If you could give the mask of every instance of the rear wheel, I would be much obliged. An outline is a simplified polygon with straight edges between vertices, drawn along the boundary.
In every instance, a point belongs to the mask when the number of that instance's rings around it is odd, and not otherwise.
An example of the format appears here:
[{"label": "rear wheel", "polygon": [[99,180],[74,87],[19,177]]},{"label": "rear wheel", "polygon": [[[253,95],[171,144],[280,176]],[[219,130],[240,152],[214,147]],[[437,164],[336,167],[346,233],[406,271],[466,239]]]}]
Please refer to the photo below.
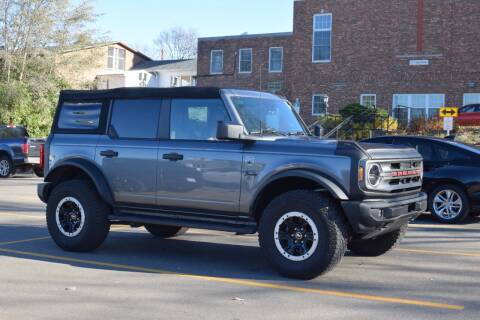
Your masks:
[{"label": "rear wheel", "polygon": [[408,223],[398,230],[385,234],[384,234],[372,239],[358,240],[351,240],[348,245],[348,249],[357,256],[375,257],[383,255],[392,250],[400,244],[405,235],[408,228]]},{"label": "rear wheel", "polygon": [[7,178],[11,176],[13,174],[14,170],[14,166],[9,156],[5,155],[0,155],[0,178]]},{"label": "rear wheel", "polygon": [[110,208],[100,199],[95,189],[90,183],[80,180],[72,180],[61,183],[53,189],[47,204],[47,224],[49,232],[56,244],[63,249],[69,251],[81,252],[92,251],[101,245],[107,237],[110,228],[110,224],[107,217]]},{"label": "rear wheel", "polygon": [[346,249],[346,226],[338,205],[328,196],[320,194],[310,190],[298,190],[285,193],[272,200],[263,212],[259,226],[259,242],[264,253],[275,269],[284,276],[301,279],[312,279],[333,269],[343,256]]},{"label": "rear wheel", "polygon": [[429,210],[434,218],[440,222],[445,223],[453,224],[461,222],[469,215],[470,207],[468,197],[462,189],[455,185],[443,185],[436,188],[429,196]]},{"label": "rear wheel", "polygon": [[151,234],[156,237],[163,238],[169,238],[182,235],[188,231],[188,228],[174,226],[156,225],[145,225],[145,229]]}]

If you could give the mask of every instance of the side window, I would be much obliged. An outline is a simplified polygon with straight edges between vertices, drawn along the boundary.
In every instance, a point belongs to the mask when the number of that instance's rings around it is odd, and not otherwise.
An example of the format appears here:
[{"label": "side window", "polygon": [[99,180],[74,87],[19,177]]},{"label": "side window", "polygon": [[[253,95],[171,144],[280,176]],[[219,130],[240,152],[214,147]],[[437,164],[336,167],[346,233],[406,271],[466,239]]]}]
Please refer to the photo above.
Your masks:
[{"label": "side window", "polygon": [[429,144],[422,142],[420,142],[416,144],[416,148],[417,150],[422,156],[425,161],[433,161],[434,159],[434,150],[431,144]]},{"label": "side window", "polygon": [[170,137],[173,140],[216,140],[217,125],[219,121],[223,121],[227,122],[231,120],[227,112],[223,103],[220,99],[173,99],[171,106],[171,114]]},{"label": "side window", "polygon": [[435,147],[436,149],[437,157],[439,161],[451,161],[466,160],[470,159],[470,157],[459,149],[447,146],[437,144]]},{"label": "side window", "polygon": [[123,100],[115,100],[113,104],[109,133],[115,138],[136,139],[155,139],[157,136],[161,105],[161,101],[153,99]]},{"label": "side window", "polygon": [[83,131],[87,132],[96,131],[100,126],[103,103],[101,102],[83,102],[79,103],[69,102],[64,102],[61,106],[57,126],[58,129],[68,131],[68,130]]}]

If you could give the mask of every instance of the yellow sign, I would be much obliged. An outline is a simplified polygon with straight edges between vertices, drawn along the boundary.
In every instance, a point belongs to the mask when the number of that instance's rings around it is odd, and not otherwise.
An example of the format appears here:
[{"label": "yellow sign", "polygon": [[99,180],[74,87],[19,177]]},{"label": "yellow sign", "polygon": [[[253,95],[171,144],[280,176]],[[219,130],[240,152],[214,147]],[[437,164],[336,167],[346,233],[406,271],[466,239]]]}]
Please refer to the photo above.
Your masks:
[{"label": "yellow sign", "polygon": [[439,113],[440,117],[444,118],[451,117],[455,118],[458,117],[458,108],[456,107],[442,107],[444,108],[440,108],[440,112]]}]

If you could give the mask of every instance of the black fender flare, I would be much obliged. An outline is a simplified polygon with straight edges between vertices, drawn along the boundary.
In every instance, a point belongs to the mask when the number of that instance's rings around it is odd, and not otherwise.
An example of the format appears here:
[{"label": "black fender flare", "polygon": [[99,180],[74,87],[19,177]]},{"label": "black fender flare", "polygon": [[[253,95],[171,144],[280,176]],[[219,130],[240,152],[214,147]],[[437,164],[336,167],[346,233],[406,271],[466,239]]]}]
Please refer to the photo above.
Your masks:
[{"label": "black fender flare", "polygon": [[95,186],[97,190],[99,195],[107,204],[112,205],[114,204],[114,200],[112,192],[110,186],[107,181],[105,177],[99,168],[94,164],[90,161],[83,159],[67,159],[57,164],[50,170],[45,178],[45,182],[54,182],[54,178],[57,173],[64,168],[68,166],[77,168],[84,172],[91,180]]},{"label": "black fender flare", "polygon": [[327,191],[336,199],[341,201],[345,201],[349,200],[349,199],[345,191],[331,178],[323,175],[316,172],[303,169],[291,169],[276,174],[266,180],[258,189],[253,198],[253,201],[250,206],[251,211],[256,205],[260,196],[267,186],[272,183],[283,178],[294,177],[304,178],[315,182],[321,186]]}]

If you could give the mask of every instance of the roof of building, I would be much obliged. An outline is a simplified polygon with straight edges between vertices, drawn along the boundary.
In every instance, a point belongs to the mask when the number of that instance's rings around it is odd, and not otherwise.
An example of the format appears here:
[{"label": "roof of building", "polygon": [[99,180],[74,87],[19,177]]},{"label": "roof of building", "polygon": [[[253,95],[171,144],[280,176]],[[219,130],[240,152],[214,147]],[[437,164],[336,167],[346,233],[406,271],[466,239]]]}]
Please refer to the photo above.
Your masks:
[{"label": "roof of building", "polygon": [[131,70],[143,70],[152,72],[159,71],[175,71],[180,72],[184,71],[186,72],[191,71],[196,72],[197,68],[197,59],[181,59],[179,60],[163,60],[147,61],[141,62],[135,65]]},{"label": "roof of building", "polygon": [[65,53],[73,52],[78,51],[91,49],[96,48],[113,45],[119,45],[135,54],[140,56],[147,60],[152,61],[150,57],[143,53],[134,49],[126,44],[122,42],[118,41],[113,41],[109,42],[104,42],[87,46],[75,48],[63,51]]},{"label": "roof of building", "polygon": [[274,33],[252,34],[246,34],[238,35],[226,36],[210,37],[206,37],[200,38],[197,40],[202,41],[206,41],[225,40],[244,39],[255,38],[276,37],[285,37],[292,36],[294,32],[281,32],[279,33]]},{"label": "roof of building", "polygon": [[164,97],[171,98],[191,98],[214,99],[220,97],[220,88],[210,87],[190,87],[168,88],[135,88],[121,88],[105,90],[63,90],[60,94],[60,99],[73,100],[96,100],[120,98],[160,98]]}]

